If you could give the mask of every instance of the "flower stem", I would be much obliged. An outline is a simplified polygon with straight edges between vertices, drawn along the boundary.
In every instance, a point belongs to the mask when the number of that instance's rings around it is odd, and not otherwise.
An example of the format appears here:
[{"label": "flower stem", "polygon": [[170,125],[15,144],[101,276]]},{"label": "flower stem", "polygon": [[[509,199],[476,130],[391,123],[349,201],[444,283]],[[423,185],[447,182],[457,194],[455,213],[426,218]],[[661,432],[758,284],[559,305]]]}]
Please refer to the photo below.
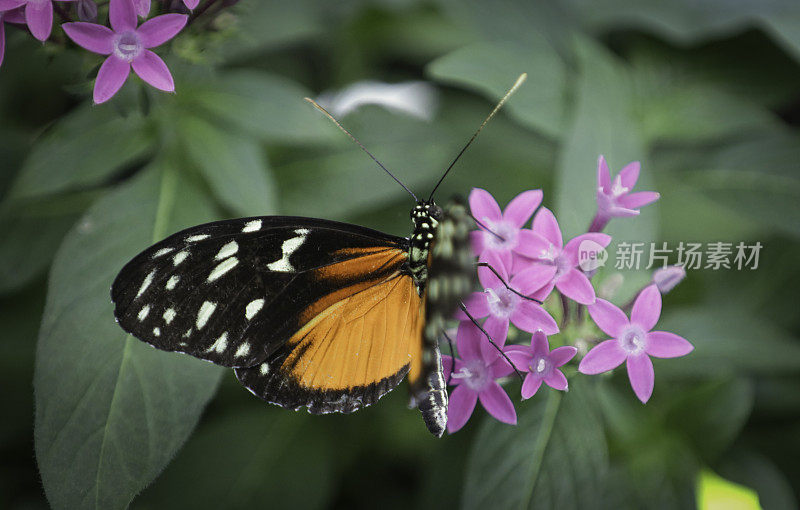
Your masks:
[{"label": "flower stem", "polygon": [[600,215],[598,212],[593,219],[591,224],[587,232],[601,232],[605,227],[608,223],[608,218]]}]

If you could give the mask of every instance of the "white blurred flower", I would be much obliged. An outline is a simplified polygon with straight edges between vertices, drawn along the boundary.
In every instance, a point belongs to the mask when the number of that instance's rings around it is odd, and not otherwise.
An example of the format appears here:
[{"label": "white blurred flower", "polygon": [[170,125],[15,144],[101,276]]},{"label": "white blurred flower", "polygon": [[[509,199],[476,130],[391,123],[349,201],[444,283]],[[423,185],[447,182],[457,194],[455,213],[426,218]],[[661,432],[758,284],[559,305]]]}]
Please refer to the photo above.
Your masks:
[{"label": "white blurred flower", "polygon": [[337,117],[343,117],[362,106],[368,104],[378,105],[390,110],[402,113],[428,121],[433,118],[438,103],[436,90],[430,83],[419,81],[392,84],[374,81],[361,81],[348,86],[340,91],[325,92],[318,97],[317,102]]}]

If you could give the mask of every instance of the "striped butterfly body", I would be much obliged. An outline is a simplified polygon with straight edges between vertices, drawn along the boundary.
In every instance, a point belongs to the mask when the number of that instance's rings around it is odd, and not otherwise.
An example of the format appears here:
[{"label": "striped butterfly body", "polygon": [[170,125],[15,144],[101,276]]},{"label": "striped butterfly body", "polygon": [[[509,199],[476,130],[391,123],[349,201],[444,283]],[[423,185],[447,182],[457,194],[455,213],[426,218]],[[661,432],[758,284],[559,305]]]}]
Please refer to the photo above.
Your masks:
[{"label": "striped butterfly body", "polygon": [[116,317],[123,329],[158,349],[185,353],[235,370],[236,377],[251,392],[268,402],[292,409],[307,407],[311,413],[352,412],[375,402],[408,375],[411,392],[430,431],[440,437],[446,426],[447,396],[437,342],[446,320],[473,286],[474,264],[468,246],[471,219],[458,201],[443,209],[432,202],[421,202],[411,211],[415,230],[408,240],[350,224],[300,217],[257,217],[208,223],[179,232],[145,250],[123,267],[110,290]]}]

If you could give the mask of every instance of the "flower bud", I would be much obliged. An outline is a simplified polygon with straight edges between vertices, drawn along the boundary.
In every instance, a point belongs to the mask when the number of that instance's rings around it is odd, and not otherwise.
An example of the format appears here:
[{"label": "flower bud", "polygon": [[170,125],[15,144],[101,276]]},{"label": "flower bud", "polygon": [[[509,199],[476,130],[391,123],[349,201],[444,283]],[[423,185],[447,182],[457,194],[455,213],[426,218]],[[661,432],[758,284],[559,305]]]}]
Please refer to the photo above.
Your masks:
[{"label": "flower bud", "polygon": [[658,289],[663,294],[668,293],[684,279],[686,275],[685,269],[681,266],[677,266],[673,265],[658,269],[653,274],[652,278]]},{"label": "flower bud", "polygon": [[78,0],[77,5],[76,4],[78,18],[82,21],[87,22],[96,22],[98,14],[98,9],[96,3],[92,0]]}]

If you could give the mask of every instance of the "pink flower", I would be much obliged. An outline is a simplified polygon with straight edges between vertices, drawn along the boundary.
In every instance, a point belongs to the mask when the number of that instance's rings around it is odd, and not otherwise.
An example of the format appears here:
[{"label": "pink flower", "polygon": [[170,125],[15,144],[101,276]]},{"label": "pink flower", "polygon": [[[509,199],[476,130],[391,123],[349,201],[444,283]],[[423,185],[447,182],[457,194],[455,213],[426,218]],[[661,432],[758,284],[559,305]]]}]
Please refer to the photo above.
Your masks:
[{"label": "pink flower", "polygon": [[513,269],[514,255],[529,242],[531,231],[521,229],[527,222],[541,203],[543,194],[541,190],[530,190],[517,195],[507,206],[505,211],[501,212],[500,207],[490,193],[482,189],[476,188],[470,193],[469,200],[471,212],[474,218],[492,232],[488,232],[482,227],[471,234],[471,242],[474,252],[483,260],[487,254],[493,253],[499,256],[506,268]]},{"label": "pink flower", "polygon": [[597,176],[598,185],[597,196],[598,211],[589,230],[591,232],[598,232],[602,230],[611,218],[636,216],[640,213],[638,209],[657,200],[661,196],[656,192],[644,192],[630,193],[637,182],[640,170],[640,163],[637,161],[630,163],[623,168],[612,181],[609,168],[602,154],[598,159]]},{"label": "pink flower", "polygon": [[478,399],[486,411],[499,421],[510,424],[516,424],[517,420],[516,413],[512,402],[506,393],[495,380],[510,375],[514,369],[495,349],[492,354],[481,349],[481,345],[489,342],[478,327],[468,321],[464,321],[459,324],[456,340],[457,348],[460,359],[455,359],[455,370],[453,371],[453,358],[446,355],[442,356],[444,374],[455,387],[449,397],[448,419],[447,428],[450,433],[454,433],[464,426],[473,412]]},{"label": "pink flower", "polygon": [[[16,7],[25,6],[25,21],[32,35],[37,39],[44,42],[50,35],[52,29],[53,15],[53,9],[52,0],[0,0],[0,11],[4,11],[16,8]],[[74,1],[72,0],[56,0],[59,1]]]},{"label": "pink flower", "polygon": [[518,370],[528,372],[523,383],[521,391],[523,399],[531,398],[537,391],[543,382],[554,389],[564,391],[568,390],[568,381],[559,368],[571,360],[578,351],[574,346],[563,346],[550,351],[549,342],[544,332],[538,331],[532,335],[530,347],[519,345],[510,345],[504,350]]},{"label": "pink flower", "polygon": [[151,7],[151,0],[132,0],[135,12],[139,17],[146,18],[149,14]]},{"label": "pink flower", "polygon": [[199,0],[183,0],[183,1],[187,8],[191,10],[195,9],[199,3]]},{"label": "pink flower", "polygon": [[601,330],[614,338],[602,342],[596,346],[584,357],[579,366],[579,371],[585,374],[596,374],[614,369],[622,363],[626,362],[628,374],[634,392],[643,403],[647,402],[653,392],[654,376],[653,366],[649,356],[660,358],[672,358],[686,355],[693,350],[693,346],[685,339],[675,334],[661,331],[651,331],[659,319],[661,311],[661,295],[654,283],[640,292],[633,305],[630,321],[620,309],[607,301],[600,299],[588,308],[591,317]]},{"label": "pink flower", "polygon": [[581,304],[591,304],[596,300],[595,292],[587,276],[579,268],[579,250],[606,248],[611,241],[611,237],[601,233],[588,233],[577,236],[564,245],[559,225],[553,213],[549,209],[542,207],[534,218],[533,225],[534,238],[526,243],[522,250],[522,254],[535,260],[536,264],[525,272],[530,272],[529,278],[547,282],[543,287],[532,296],[542,301],[549,295],[554,286],[563,294]]},{"label": "pink flower", "polygon": [[652,276],[652,280],[662,294],[666,294],[679,284],[686,276],[686,272],[683,266],[672,265],[655,270]]},{"label": "pink flower", "polygon": [[121,88],[129,75],[131,67],[141,79],[157,89],[170,92],[174,91],[173,79],[165,63],[153,52],[148,49],[161,45],[171,39],[185,26],[188,16],[181,14],[166,14],[150,19],[137,28],[137,18],[131,0],[110,0],[109,17],[112,30],[104,26],[84,22],[66,23],[62,26],[69,37],[80,46],[95,53],[109,56],[100,67],[94,89],[94,102],[98,104],[107,101]]},{"label": "pink flower", "polygon": [[[4,11],[0,10],[0,67],[2,64],[4,55],[5,43],[5,32],[4,23],[23,23],[25,22],[22,9],[15,9]],[[0,0],[1,3],[4,0]]]},{"label": "pink flower", "polygon": [[[482,325],[497,346],[502,347],[506,341],[510,322],[520,330],[531,332],[541,329],[548,334],[556,334],[559,330],[556,321],[537,303],[518,294],[529,296],[546,284],[548,280],[539,273],[525,270],[510,278],[506,268],[496,253],[490,252],[484,260],[499,273],[500,279],[487,267],[478,267],[478,278],[485,292],[475,292],[468,297],[465,303],[468,311],[474,317],[479,318],[488,317]],[[482,342],[483,349],[497,351],[487,342]],[[502,282],[508,282],[508,286],[520,294],[513,292]],[[467,317],[458,315],[462,319]]]}]

